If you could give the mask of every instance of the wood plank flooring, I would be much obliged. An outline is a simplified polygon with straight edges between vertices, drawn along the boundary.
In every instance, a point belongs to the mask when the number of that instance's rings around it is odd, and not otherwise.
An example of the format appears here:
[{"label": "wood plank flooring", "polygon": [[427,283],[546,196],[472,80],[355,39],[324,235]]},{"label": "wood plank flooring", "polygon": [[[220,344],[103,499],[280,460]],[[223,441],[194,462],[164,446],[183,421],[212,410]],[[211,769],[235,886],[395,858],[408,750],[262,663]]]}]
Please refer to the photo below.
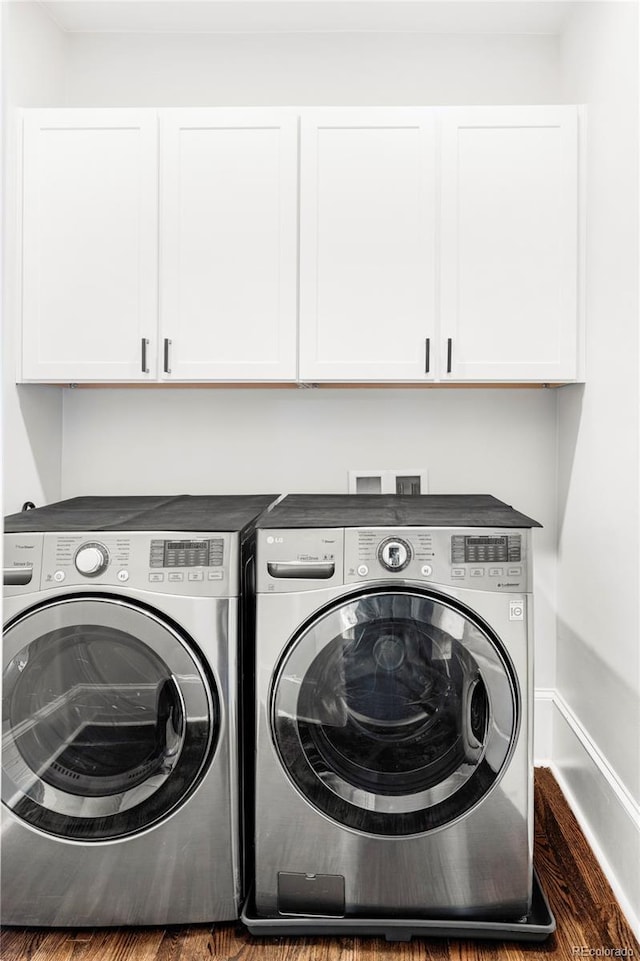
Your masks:
[{"label": "wood plank flooring", "polygon": [[557,961],[590,956],[589,952],[598,952],[597,958],[611,956],[615,948],[640,961],[640,949],[615,900],[611,890],[549,769],[536,769],[536,799],[535,862],[542,885],[557,918],[557,931],[546,942],[534,943],[417,939],[407,943],[389,943],[379,938],[253,938],[238,924],[162,928],[74,930],[5,928],[0,938],[1,961],[372,961],[381,957],[402,961],[503,961]]}]

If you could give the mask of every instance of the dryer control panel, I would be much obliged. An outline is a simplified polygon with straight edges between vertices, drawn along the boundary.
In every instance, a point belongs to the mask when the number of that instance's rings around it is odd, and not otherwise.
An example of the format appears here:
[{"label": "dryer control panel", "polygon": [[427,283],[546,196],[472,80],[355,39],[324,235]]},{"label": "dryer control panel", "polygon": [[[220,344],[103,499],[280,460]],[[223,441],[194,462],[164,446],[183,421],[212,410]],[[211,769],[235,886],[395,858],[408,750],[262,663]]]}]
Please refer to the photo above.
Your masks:
[{"label": "dryer control panel", "polygon": [[442,528],[368,528],[370,529],[345,529],[344,582],[349,583],[394,578],[489,591],[522,593],[532,591],[529,551],[530,532],[525,529],[510,530]]},{"label": "dryer control panel", "polygon": [[238,536],[229,533],[173,532],[95,532],[84,532],[5,535],[5,584],[13,580],[18,586],[13,593],[59,588],[92,587],[99,589],[110,586],[170,595],[201,597],[232,597],[239,593]]}]

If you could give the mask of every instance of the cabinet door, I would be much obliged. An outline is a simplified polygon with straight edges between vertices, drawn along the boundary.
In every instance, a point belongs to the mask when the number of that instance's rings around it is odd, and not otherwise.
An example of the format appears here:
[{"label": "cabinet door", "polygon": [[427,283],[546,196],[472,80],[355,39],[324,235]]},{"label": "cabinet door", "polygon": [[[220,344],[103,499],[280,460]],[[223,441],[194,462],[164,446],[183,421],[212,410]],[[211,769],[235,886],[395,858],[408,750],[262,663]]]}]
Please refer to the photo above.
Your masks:
[{"label": "cabinet door", "polygon": [[289,110],[189,109],[161,111],[161,337],[163,342],[160,377],[171,380],[280,381],[296,379],[297,243],[297,115]]},{"label": "cabinet door", "polygon": [[143,380],[155,377],[154,349],[157,326],[157,124],[155,110],[54,109],[24,111],[23,126],[22,312],[22,379],[26,381],[54,381]]},{"label": "cabinet door", "polygon": [[577,107],[478,107],[441,109],[441,258],[442,360],[444,376],[453,380],[571,380],[577,377]]},{"label": "cabinet door", "polygon": [[300,329],[300,379],[316,381],[427,381],[434,377],[434,231],[435,153],[434,112],[427,109],[363,109],[354,110],[328,109],[305,111],[302,120],[301,148]]}]

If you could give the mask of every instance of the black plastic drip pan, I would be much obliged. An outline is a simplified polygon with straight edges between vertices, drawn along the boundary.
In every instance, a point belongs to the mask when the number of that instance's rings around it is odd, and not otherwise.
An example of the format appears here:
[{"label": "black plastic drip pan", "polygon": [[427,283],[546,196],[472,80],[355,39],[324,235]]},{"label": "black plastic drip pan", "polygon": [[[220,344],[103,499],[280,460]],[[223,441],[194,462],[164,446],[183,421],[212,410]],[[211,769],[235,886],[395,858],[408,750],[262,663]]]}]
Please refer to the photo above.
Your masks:
[{"label": "black plastic drip pan", "polygon": [[409,941],[415,937],[433,937],[440,938],[542,941],[556,930],[556,921],[534,870],[532,905],[529,915],[521,920],[504,922],[493,920],[488,921],[468,919],[427,919],[346,917],[342,918],[290,917],[267,918],[256,916],[252,893],[245,903],[240,918],[252,935],[263,936],[374,936],[383,937],[388,941]]}]

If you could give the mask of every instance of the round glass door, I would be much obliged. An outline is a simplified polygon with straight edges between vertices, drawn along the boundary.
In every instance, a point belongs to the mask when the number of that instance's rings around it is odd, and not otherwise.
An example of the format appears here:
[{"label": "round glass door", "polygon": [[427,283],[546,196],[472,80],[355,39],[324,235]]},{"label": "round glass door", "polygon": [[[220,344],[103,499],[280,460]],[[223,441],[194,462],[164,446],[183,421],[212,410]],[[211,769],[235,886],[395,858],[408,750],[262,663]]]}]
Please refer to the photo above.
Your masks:
[{"label": "round glass door", "polygon": [[178,806],[197,784],[215,744],[219,722],[218,701],[214,687],[196,654],[177,630],[150,611],[118,599],[86,596],[46,604],[21,615],[7,627],[4,638],[2,799],[20,818],[41,830],[71,839],[100,840],[132,834],[157,822]]},{"label": "round glass door", "polygon": [[422,833],[452,822],[477,804],[499,778],[515,741],[518,723],[518,687],[510,660],[500,641],[480,618],[453,601],[431,592],[375,591],[335,605],[306,625],[290,643],[276,672],[271,698],[272,730],[282,763],[298,789],[313,805],[339,823],[367,833],[394,836]]}]

